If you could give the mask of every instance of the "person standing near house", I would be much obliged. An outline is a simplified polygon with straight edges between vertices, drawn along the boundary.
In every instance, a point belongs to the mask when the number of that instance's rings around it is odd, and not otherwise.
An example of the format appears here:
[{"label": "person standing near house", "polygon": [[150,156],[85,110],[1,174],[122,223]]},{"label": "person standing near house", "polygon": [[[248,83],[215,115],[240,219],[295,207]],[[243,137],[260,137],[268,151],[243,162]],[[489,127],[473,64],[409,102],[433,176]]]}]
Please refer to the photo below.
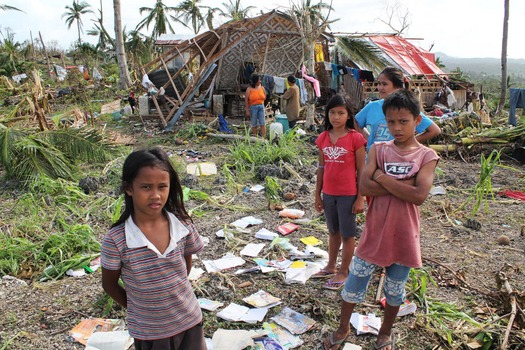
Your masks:
[{"label": "person standing near house", "polygon": [[259,75],[254,74],[251,78],[251,82],[245,93],[245,103],[246,115],[250,117],[252,132],[253,136],[258,136],[258,129],[260,128],[262,138],[266,137],[266,130],[265,111],[264,102],[266,98],[266,92],[264,88],[261,84],[261,79]]},{"label": "person standing near house", "polygon": [[289,75],[287,79],[290,86],[286,92],[281,97],[287,101],[286,106],[286,114],[290,128],[293,128],[296,124],[299,117],[300,107],[300,94],[298,86],[296,84],[296,79],[293,75]]},{"label": "person standing near house", "polygon": [[[382,110],[384,99],[392,93],[403,88],[405,84],[403,72],[399,69],[394,67],[386,67],[378,77],[378,84],[377,88],[381,99],[368,103],[355,117],[356,123],[356,129],[361,132],[367,141],[367,151],[369,151],[375,142],[386,141],[394,139],[388,128],[385,115]],[[422,118],[420,123],[415,127],[416,139],[420,144],[437,136],[441,133],[441,129],[430,119],[421,113]],[[369,127],[370,131],[366,128]]]}]

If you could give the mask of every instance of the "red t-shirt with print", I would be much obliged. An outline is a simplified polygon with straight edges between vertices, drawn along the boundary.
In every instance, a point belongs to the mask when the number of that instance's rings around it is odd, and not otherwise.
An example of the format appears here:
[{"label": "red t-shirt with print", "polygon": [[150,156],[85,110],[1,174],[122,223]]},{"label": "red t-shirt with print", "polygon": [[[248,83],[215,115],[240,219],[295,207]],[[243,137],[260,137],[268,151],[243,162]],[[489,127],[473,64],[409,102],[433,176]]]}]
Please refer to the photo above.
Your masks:
[{"label": "red t-shirt with print", "polygon": [[356,162],[355,152],[366,144],[366,141],[360,133],[352,129],[346,135],[339,138],[334,145],[332,144],[328,131],[321,133],[317,139],[316,144],[323,154],[324,162],[323,193],[335,196],[350,196],[357,195],[357,185]]}]

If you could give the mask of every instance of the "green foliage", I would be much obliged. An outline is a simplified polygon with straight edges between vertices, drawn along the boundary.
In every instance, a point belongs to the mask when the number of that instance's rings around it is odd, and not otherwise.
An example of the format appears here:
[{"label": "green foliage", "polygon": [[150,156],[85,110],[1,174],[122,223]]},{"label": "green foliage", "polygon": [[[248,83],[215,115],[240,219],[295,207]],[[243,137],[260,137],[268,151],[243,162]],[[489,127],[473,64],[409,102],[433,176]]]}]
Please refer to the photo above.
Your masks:
[{"label": "green foliage", "polygon": [[265,143],[261,142],[255,143],[251,143],[248,136],[243,141],[237,141],[230,149],[229,162],[238,172],[243,173],[247,171],[253,172],[257,166],[268,164],[277,164],[281,161],[294,164],[300,157],[301,152],[305,149],[303,142],[297,138],[297,134],[293,130],[280,137],[277,143]]},{"label": "green foliage", "polygon": [[269,205],[272,204],[277,204],[281,202],[281,196],[282,188],[278,181],[274,178],[270,176],[266,176],[265,181],[265,194]]},{"label": "green foliage", "polygon": [[93,129],[86,128],[78,129],[60,129],[37,132],[30,130],[21,130],[10,128],[0,124],[0,163],[6,169],[7,177],[27,181],[31,181],[40,176],[56,178],[72,179],[77,169],[75,165],[78,161],[97,162],[106,160],[115,150],[104,138],[102,134]]}]

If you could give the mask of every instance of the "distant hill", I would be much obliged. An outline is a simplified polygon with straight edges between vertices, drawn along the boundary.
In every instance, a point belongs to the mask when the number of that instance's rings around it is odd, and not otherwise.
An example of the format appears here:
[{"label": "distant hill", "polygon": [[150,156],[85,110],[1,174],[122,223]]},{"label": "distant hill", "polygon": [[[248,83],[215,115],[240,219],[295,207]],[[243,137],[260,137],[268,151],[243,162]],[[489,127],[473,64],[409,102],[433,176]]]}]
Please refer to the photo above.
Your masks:
[{"label": "distant hill", "polygon": [[[452,57],[440,52],[436,52],[435,55],[446,66],[445,71],[449,72],[459,67],[464,73],[472,73],[492,75],[496,75],[501,76],[501,61],[497,58],[462,58]],[[515,75],[521,77],[525,77],[525,59],[508,59],[508,74],[512,76]]]}]

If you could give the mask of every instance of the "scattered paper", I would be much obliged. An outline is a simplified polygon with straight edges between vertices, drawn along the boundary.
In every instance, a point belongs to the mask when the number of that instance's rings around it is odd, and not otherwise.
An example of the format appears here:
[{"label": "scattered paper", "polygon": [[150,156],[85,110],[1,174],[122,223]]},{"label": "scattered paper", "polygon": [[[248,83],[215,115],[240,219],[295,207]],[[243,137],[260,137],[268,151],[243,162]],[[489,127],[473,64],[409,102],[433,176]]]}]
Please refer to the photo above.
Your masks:
[{"label": "scattered paper", "polygon": [[305,284],[308,279],[322,268],[318,264],[310,262],[299,261],[295,261],[294,263],[301,263],[305,265],[301,267],[297,264],[296,264],[297,268],[287,268],[285,278],[285,283],[290,284],[296,283]]},{"label": "scattered paper", "polygon": [[249,331],[245,330],[231,330],[219,329],[213,334],[212,341],[213,350],[240,350],[244,349],[249,346],[253,347],[254,343],[253,338],[257,338],[265,335],[265,332],[258,331],[252,330]]},{"label": "scattered paper", "polygon": [[346,343],[342,350],[362,350],[362,347],[358,345],[347,343]]},{"label": "scattered paper", "polygon": [[316,246],[321,244],[323,242],[313,236],[307,236],[309,237],[304,237],[299,240],[306,245]]},{"label": "scattered paper", "polygon": [[86,349],[95,350],[125,350],[129,348],[133,343],[133,338],[129,335],[128,331],[111,331],[109,332],[94,332],[91,336],[87,341],[86,345]]},{"label": "scattered paper", "polygon": [[272,322],[266,323],[266,321],[263,325],[263,329],[272,332],[267,335],[274,339],[276,339],[283,349],[291,349],[296,348],[302,345],[303,341],[299,337],[292,334],[287,330],[283,328]]},{"label": "scattered paper", "polygon": [[[417,305],[415,303],[408,301],[410,300],[405,300],[403,304],[401,305],[397,314],[398,317],[403,316],[410,314],[415,313],[417,309]],[[380,301],[381,304],[384,308],[386,305],[386,299],[384,296]]]},{"label": "scattered paper", "polygon": [[245,260],[232,254],[233,253],[227,253],[224,257],[214,260],[204,260],[202,261],[205,266],[208,273],[213,273],[218,272],[222,270],[231,268],[245,264]]},{"label": "scattered paper", "polygon": [[284,236],[285,236],[298,229],[299,227],[298,225],[294,224],[289,222],[289,223],[284,224],[277,227],[276,230]]},{"label": "scattered paper", "polygon": [[198,280],[204,273],[205,271],[201,268],[196,267],[192,267],[192,268],[188,277],[189,280],[192,281]]},{"label": "scattered paper", "polygon": [[186,168],[186,172],[189,174],[196,176],[205,176],[217,174],[217,167],[215,163],[211,162],[204,162],[200,163],[191,163],[187,164]]},{"label": "scattered paper", "polygon": [[243,298],[243,301],[250,305],[258,308],[265,307],[269,308],[281,304],[281,299],[273,296],[267,292],[263,290],[259,290],[259,291],[247,297]]},{"label": "scattered paper", "polygon": [[361,315],[357,313],[352,313],[351,317],[350,322],[355,329],[357,335],[369,333],[377,335],[381,326],[381,319],[373,314],[371,313],[367,315]]},{"label": "scattered paper", "polygon": [[94,318],[92,319],[84,319],[78,324],[69,332],[72,338],[81,344],[86,345],[88,340],[95,331],[100,332],[106,332],[113,331],[122,330],[126,329],[124,320],[118,319],[108,319]]},{"label": "scattered paper", "polygon": [[231,303],[231,304],[219,312],[218,311],[217,316],[226,320],[229,321],[239,322],[240,321],[252,324],[262,321],[268,311],[268,308],[249,308],[235,303]]},{"label": "scattered paper", "polygon": [[276,340],[272,338],[267,336],[268,337],[258,338],[254,339],[255,347],[255,349],[260,350],[258,349],[263,350],[269,349],[274,350],[284,350],[284,349]]},{"label": "scattered paper", "polygon": [[280,236],[276,233],[269,230],[265,228],[261,228],[255,235],[255,237],[259,239],[269,240],[271,241],[277,237],[279,237]]},{"label": "scattered paper", "polygon": [[303,217],[305,213],[303,210],[286,208],[279,212],[279,217],[285,217],[293,219],[298,219]]},{"label": "scattered paper", "polygon": [[293,251],[298,251],[297,247],[296,247],[289,242],[289,238],[276,237],[272,242],[270,246],[270,248],[274,246],[275,245],[277,245],[282,248],[286,250]]},{"label": "scattered paper", "polygon": [[248,256],[253,257],[257,257],[261,250],[264,248],[265,244],[263,243],[257,244],[253,243],[249,243],[241,250],[240,255]]},{"label": "scattered paper", "polygon": [[328,252],[324,250],[317,247],[311,246],[312,245],[307,245],[305,249],[305,253],[312,254],[324,259],[328,259],[329,255]]},{"label": "scattered paper", "polygon": [[260,266],[255,266],[250,268],[240,269],[235,272],[236,275],[252,272],[257,272],[261,271],[261,270]]},{"label": "scattered paper", "polygon": [[212,300],[205,298],[199,298],[197,299],[200,307],[202,309],[210,311],[214,311],[220,307],[222,307],[224,304],[220,302]]},{"label": "scattered paper", "polygon": [[429,194],[434,195],[442,195],[446,194],[446,190],[441,186],[433,186],[429,192]]},{"label": "scattered paper", "polygon": [[273,320],[278,324],[285,328],[293,334],[303,334],[315,325],[315,321],[314,320],[287,307],[286,307],[277,315],[271,318]]},{"label": "scattered paper", "polygon": [[249,191],[258,192],[262,191],[265,187],[262,185],[257,184],[257,185],[252,186]]},{"label": "scattered paper", "polygon": [[256,217],[251,216],[247,216],[237,220],[230,224],[233,225],[235,227],[245,228],[249,226],[261,224],[263,223],[263,220],[255,218]]}]

